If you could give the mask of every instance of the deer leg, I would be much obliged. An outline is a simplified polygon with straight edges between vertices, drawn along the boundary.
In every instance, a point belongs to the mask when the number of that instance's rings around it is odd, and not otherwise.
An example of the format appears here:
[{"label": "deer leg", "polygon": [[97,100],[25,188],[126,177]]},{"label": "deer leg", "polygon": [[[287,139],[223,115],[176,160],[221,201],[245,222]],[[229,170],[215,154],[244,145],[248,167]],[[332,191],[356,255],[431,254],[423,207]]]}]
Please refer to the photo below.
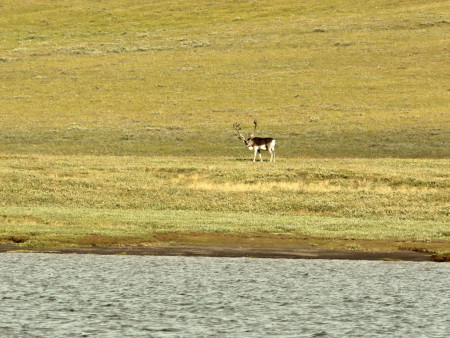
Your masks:
[{"label": "deer leg", "polygon": [[258,151],[261,163],[263,161],[262,158],[261,152],[259,148]]},{"label": "deer leg", "polygon": [[257,161],[256,160],[257,152],[258,151],[256,147],[254,153],[254,157],[253,162]]},{"label": "deer leg", "polygon": [[270,162],[272,162],[274,154],[272,149],[270,148],[269,147],[270,158]]}]

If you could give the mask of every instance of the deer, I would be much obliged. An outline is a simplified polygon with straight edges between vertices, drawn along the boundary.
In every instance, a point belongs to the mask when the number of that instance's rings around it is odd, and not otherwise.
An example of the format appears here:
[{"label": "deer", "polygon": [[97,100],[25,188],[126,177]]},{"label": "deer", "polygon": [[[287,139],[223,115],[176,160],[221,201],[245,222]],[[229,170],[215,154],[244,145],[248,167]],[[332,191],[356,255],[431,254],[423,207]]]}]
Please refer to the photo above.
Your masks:
[{"label": "deer", "polygon": [[270,162],[275,162],[275,139],[268,137],[263,138],[261,137],[255,137],[256,130],[257,126],[257,121],[255,118],[254,123],[254,130],[252,134],[247,138],[242,135],[240,131],[240,124],[234,122],[233,126],[238,133],[238,138],[243,141],[246,147],[250,150],[254,150],[254,155],[253,162],[257,161],[256,160],[257,152],[259,155],[261,163],[262,161],[261,150],[269,151],[270,155]]}]

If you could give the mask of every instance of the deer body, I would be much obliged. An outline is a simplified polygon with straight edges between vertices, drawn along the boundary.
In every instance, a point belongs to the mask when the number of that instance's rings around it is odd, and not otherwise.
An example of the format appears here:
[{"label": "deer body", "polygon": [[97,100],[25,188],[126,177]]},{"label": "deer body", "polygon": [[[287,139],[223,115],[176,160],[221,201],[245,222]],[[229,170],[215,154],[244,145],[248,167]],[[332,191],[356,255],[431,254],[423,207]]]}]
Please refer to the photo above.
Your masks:
[{"label": "deer body", "polygon": [[245,142],[246,145],[249,150],[253,150],[254,148],[254,157],[253,162],[257,161],[256,160],[257,153],[258,153],[261,161],[262,161],[261,150],[268,151],[270,151],[269,152],[271,156],[270,162],[275,161],[275,149],[274,151],[275,144],[275,140],[272,138],[268,138],[255,137],[251,138],[248,138]]},{"label": "deer body", "polygon": [[257,122],[255,119],[254,124],[255,124],[254,131],[248,138],[245,138],[240,132],[239,124],[235,123],[234,128],[238,131],[239,139],[243,141],[246,146],[249,150],[254,150],[254,155],[253,162],[255,162],[258,153],[261,161],[262,161],[261,150],[267,151],[271,154],[270,162],[275,161],[275,139],[268,137],[267,138],[257,137],[253,136],[256,130]]}]

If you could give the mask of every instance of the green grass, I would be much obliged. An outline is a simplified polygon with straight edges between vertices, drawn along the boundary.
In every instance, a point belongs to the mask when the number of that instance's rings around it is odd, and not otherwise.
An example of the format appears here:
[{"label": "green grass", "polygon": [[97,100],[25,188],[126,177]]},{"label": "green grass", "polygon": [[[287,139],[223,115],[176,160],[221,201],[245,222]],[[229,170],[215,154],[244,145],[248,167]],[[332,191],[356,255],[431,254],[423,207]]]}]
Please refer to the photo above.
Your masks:
[{"label": "green grass", "polygon": [[[348,0],[304,1],[300,3],[286,0],[233,1],[98,1],[76,0],[69,3],[41,0],[32,2],[2,1],[0,24],[0,242],[20,242],[22,246],[47,245],[83,245],[155,243],[159,234],[171,232],[181,234],[196,233],[215,234],[257,234],[339,240],[344,239],[409,241],[448,252],[449,221],[448,217],[450,137],[448,45],[449,41],[448,1],[411,0],[356,2]],[[253,118],[259,121],[258,135],[276,137],[278,161],[274,164],[251,164],[251,154],[237,138],[231,124],[240,122],[245,132],[251,132]]]},{"label": "green grass", "polygon": [[189,234],[197,233],[210,234],[212,240],[216,232],[239,236],[252,234],[279,235],[311,239],[411,241],[446,248],[450,236],[448,217],[449,160],[361,159],[282,159],[275,164],[267,162],[253,164],[243,158],[172,157],[154,158],[143,157],[91,156],[14,155],[2,157],[0,199],[0,242],[20,242],[22,246],[95,244],[100,245],[153,244],[158,243],[157,235],[166,233]]}]

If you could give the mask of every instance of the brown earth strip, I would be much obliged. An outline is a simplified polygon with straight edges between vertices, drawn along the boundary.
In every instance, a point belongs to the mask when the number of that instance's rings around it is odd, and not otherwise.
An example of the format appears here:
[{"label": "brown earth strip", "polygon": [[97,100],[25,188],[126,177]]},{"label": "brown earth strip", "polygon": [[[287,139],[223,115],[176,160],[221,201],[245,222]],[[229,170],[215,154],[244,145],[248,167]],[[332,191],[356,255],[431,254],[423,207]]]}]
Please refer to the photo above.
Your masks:
[{"label": "brown earth strip", "polygon": [[87,254],[110,255],[139,255],[162,256],[193,256],[216,257],[238,257],[271,258],[310,259],[333,259],[356,260],[391,260],[414,261],[434,261],[432,253],[403,250],[389,251],[362,251],[340,250],[322,249],[307,247],[257,247],[245,245],[221,245],[217,246],[205,245],[164,245],[142,246],[116,247],[88,247],[66,248],[24,248],[14,244],[0,244],[0,253],[9,252],[55,253],[64,254]]}]

